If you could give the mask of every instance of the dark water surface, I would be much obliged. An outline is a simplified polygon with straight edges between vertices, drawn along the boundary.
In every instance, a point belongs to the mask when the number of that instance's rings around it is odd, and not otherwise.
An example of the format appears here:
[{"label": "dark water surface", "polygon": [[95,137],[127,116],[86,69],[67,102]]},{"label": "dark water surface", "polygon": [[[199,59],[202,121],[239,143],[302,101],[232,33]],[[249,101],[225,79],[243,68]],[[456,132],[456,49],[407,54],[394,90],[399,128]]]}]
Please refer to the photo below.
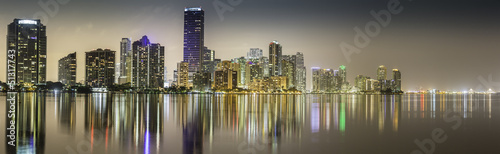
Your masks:
[{"label": "dark water surface", "polygon": [[[16,95],[18,101],[11,106],[5,93],[0,95],[0,137],[0,153],[45,153],[49,154],[66,153],[80,154],[93,153],[161,153],[184,154],[198,153],[215,154],[239,154],[274,153],[292,154],[343,153],[500,153],[500,94],[457,94],[439,95],[429,94],[385,95],[188,95],[102,94],[55,94],[21,93]],[[15,133],[15,146],[10,145],[9,133]],[[11,121],[15,121],[15,129],[11,132]],[[15,111],[15,119],[7,117]],[[16,107],[11,111],[12,106]]]}]

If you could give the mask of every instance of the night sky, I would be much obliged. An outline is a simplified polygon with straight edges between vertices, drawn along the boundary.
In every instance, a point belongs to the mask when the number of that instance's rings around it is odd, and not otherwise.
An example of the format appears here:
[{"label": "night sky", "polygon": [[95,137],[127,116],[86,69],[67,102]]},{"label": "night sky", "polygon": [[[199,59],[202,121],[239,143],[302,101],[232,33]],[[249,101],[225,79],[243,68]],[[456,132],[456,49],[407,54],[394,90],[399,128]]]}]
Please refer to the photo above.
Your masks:
[{"label": "night sky", "polygon": [[[108,48],[118,52],[121,38],[131,38],[134,42],[146,34],[152,42],[166,46],[166,63],[168,71],[167,78],[172,79],[176,63],[182,60],[183,46],[183,12],[185,7],[202,7],[205,11],[205,45],[216,51],[216,58],[227,60],[246,55],[250,48],[261,48],[268,57],[268,43],[276,39],[282,44],[284,54],[304,53],[307,69],[308,89],[311,89],[311,67],[317,67],[338,69],[339,65],[347,65],[348,81],[353,82],[356,75],[361,74],[375,78],[377,67],[383,64],[390,70],[397,68],[402,72],[402,90],[414,90],[420,86],[425,89],[435,88],[443,90],[465,90],[483,85],[478,78],[487,79],[490,75],[493,81],[500,81],[500,2],[496,0],[412,0],[401,0],[400,4],[403,9],[398,15],[392,15],[392,19],[388,26],[383,28],[360,53],[351,55],[351,61],[347,60],[339,46],[341,42],[353,44],[355,35],[354,27],[364,28],[367,23],[375,20],[369,11],[387,10],[388,0],[242,0],[241,4],[232,7],[227,0],[219,1],[230,6],[234,10],[225,12],[222,19],[217,13],[212,0],[179,0],[175,1],[163,0],[70,0],[67,4],[59,6],[59,11],[47,21],[41,22],[47,26],[48,48],[48,81],[57,81],[57,61],[68,54],[76,51],[78,55],[77,83],[84,80],[85,52],[99,48]],[[18,0],[14,1],[3,1],[0,7],[0,25],[4,25],[0,33],[0,42],[6,42],[7,26],[15,18],[32,18],[35,13],[44,11],[37,1]],[[5,82],[5,58],[0,64],[0,80]],[[5,56],[6,43],[0,43],[0,55]],[[392,72],[387,76],[392,78]],[[500,91],[499,85],[495,90]]]}]

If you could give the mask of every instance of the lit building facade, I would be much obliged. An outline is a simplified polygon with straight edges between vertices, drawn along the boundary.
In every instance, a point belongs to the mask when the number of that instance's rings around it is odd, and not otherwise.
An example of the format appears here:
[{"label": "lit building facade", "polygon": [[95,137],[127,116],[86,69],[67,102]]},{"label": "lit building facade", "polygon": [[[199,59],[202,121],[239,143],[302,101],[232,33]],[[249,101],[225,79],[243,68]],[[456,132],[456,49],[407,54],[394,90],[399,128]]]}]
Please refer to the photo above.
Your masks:
[{"label": "lit building facade", "polygon": [[165,56],[164,52],[165,48],[159,44],[151,43],[147,37],[148,36],[143,36],[141,40],[135,41],[133,44],[132,52],[131,81],[131,86],[141,88],[163,88],[164,82]]},{"label": "lit building facade", "polygon": [[59,65],[58,70],[58,81],[66,85],[73,86],[76,84],[76,77],[77,63],[76,52],[70,54],[65,57],[61,58],[58,62]]},{"label": "lit building facade", "polygon": [[295,56],[295,64],[294,68],[295,72],[294,87],[295,85],[296,89],[302,92],[305,92],[306,90],[306,69],[304,61],[304,54],[300,52],[296,52],[298,53]]},{"label": "lit building facade", "polygon": [[393,69],[393,81],[392,79],[393,85],[393,90],[398,91],[402,91],[401,88],[401,72],[397,69]]},{"label": "lit building facade", "polygon": [[6,57],[7,69],[7,80],[16,84],[25,83],[36,85],[47,83],[46,82],[47,47],[46,27],[38,20],[33,20],[15,19],[12,23],[8,25],[7,36],[7,52]]},{"label": "lit building facade", "polygon": [[381,81],[382,80],[387,80],[387,68],[383,65],[382,65],[378,67],[377,72],[377,80]]},{"label": "lit building facade", "polygon": [[229,90],[236,89],[238,84],[238,71],[234,70],[239,69],[239,65],[236,65],[230,61],[224,61],[221,63],[219,63],[218,67],[214,74],[213,89],[218,90]]},{"label": "lit building facade", "polygon": [[110,86],[114,83],[115,75],[115,55],[116,51],[113,51],[108,49],[102,50],[104,49],[98,49],[86,53],[86,72],[85,76],[86,80],[86,85],[96,88],[104,88]]},{"label": "lit building facade", "polygon": [[269,56],[270,76],[281,76],[281,71],[282,65],[281,67],[282,53],[282,48],[281,43],[280,45],[278,41],[274,41],[269,44]]},{"label": "lit building facade", "polygon": [[252,61],[255,62],[254,60],[258,60],[263,57],[263,50],[259,48],[251,48],[249,52],[247,53],[247,57],[246,57],[248,61]]},{"label": "lit building facade", "polygon": [[200,67],[203,63],[202,64],[203,59],[204,43],[204,10],[201,8],[185,8],[184,13],[184,53],[183,57],[184,61],[189,63],[189,72],[195,72],[199,71]]},{"label": "lit building facade", "polygon": [[122,38],[121,42],[120,43],[120,54],[119,79],[118,83],[122,84],[125,83],[130,82],[131,70],[131,66],[132,48],[132,44],[130,39],[128,38]]},{"label": "lit building facade", "polygon": [[186,88],[192,87],[189,84],[189,63],[187,62],[181,62],[177,64],[177,86],[182,87],[188,87]]}]

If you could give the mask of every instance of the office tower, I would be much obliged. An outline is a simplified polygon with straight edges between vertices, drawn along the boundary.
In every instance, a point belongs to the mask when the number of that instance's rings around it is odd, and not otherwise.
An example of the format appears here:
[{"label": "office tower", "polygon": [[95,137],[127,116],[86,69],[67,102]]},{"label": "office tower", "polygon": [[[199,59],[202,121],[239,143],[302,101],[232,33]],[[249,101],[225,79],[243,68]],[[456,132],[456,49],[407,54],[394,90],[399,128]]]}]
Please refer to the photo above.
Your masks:
[{"label": "office tower", "polygon": [[125,83],[130,82],[131,68],[131,63],[132,47],[131,40],[128,38],[122,38],[122,40],[120,43],[120,59],[119,79],[118,83],[122,84]]},{"label": "office tower", "polygon": [[393,69],[393,90],[396,91],[401,91],[401,74],[399,70],[397,69]]},{"label": "office tower", "polygon": [[327,69],[322,72],[324,73],[321,77],[322,82],[321,85],[321,89],[324,91],[329,92],[333,92],[340,89],[337,89],[336,87],[337,83],[336,82],[335,70],[331,69]]},{"label": "office tower", "polygon": [[246,57],[248,61],[256,62],[261,58],[263,57],[263,53],[262,49],[258,48],[251,48],[249,52],[247,53],[247,57]]},{"label": "office tower", "polygon": [[251,61],[250,61],[246,63],[246,73],[247,71],[245,78],[246,85],[250,86],[251,83],[256,79],[260,79],[264,78],[261,76],[263,75],[261,65],[256,64]]},{"label": "office tower", "polygon": [[297,90],[304,92],[305,92],[306,88],[306,68],[304,62],[304,54],[300,52],[297,52],[296,56],[295,54],[295,80],[294,84]]},{"label": "office tower", "polygon": [[281,70],[282,48],[278,41],[274,41],[270,43],[269,48],[269,54],[270,76],[281,76]]},{"label": "office tower", "polygon": [[337,90],[341,90],[342,84],[342,80],[340,76],[339,70],[335,70],[333,71],[334,77],[333,81],[334,79],[333,83],[334,82],[333,86],[334,84],[334,89]]},{"label": "office tower", "polygon": [[286,76],[287,78],[287,85],[290,86],[285,88],[289,89],[288,88],[296,87],[294,86],[295,80],[295,55],[283,55],[282,58],[281,63],[282,69],[281,67],[282,72],[281,76]]},{"label": "office tower", "polygon": [[8,82],[17,84],[22,83],[27,83],[37,85],[46,83],[46,70],[47,46],[46,27],[38,20],[33,20],[15,19],[12,23],[8,25],[7,38],[7,57],[5,62],[7,63],[7,78]]},{"label": "office tower", "polygon": [[362,75],[358,75],[355,79],[355,83],[354,84],[358,91],[366,91],[366,80],[370,78],[366,78],[368,77]]},{"label": "office tower", "polygon": [[249,86],[246,83],[246,65],[247,61],[245,57],[238,57],[240,58],[235,58],[234,57],[233,62],[239,64],[239,69],[237,69],[238,73],[238,87],[242,88],[246,88]]},{"label": "office tower", "polygon": [[201,64],[202,66],[202,61],[204,46],[204,10],[201,8],[185,8],[184,13],[184,58],[183,56],[184,62],[189,62],[189,71],[194,72],[199,71]]},{"label": "office tower", "polygon": [[141,40],[136,41],[133,43],[132,54],[132,66],[131,85],[132,87],[147,88],[163,88],[164,70],[164,64],[165,58],[164,47],[159,44],[154,43],[150,43],[149,39],[144,35]]},{"label": "office tower", "polygon": [[386,80],[387,78],[387,68],[383,65],[382,65],[378,67],[377,72],[377,80],[381,81],[382,80]]},{"label": "office tower", "polygon": [[313,92],[317,92],[321,91],[321,79],[322,69],[318,67],[313,67],[312,70],[312,86],[313,84],[312,90]]},{"label": "office tower", "polygon": [[344,65],[341,65],[339,68],[339,76],[341,81],[339,82],[343,85],[342,86],[347,84],[347,79],[346,75],[347,77],[346,68]]},{"label": "office tower", "polygon": [[212,50],[207,47],[204,47],[203,56],[203,66],[201,71],[204,72],[209,73],[213,73],[215,70],[213,63],[214,63],[215,57],[215,50]]},{"label": "office tower", "polygon": [[73,86],[76,84],[76,73],[77,65],[76,52],[70,54],[65,57],[61,58],[58,63],[59,65],[58,77],[58,81],[66,85]]},{"label": "office tower", "polygon": [[177,86],[181,87],[185,87],[189,88],[189,63],[187,62],[181,62],[177,64]]},{"label": "office tower", "polygon": [[237,77],[238,75],[238,71],[235,71],[235,69],[239,69],[239,66],[234,64],[230,61],[223,61],[223,62],[219,64],[217,69],[214,74],[214,79],[213,88],[216,90],[227,90],[236,89],[237,87],[238,81]]},{"label": "office tower", "polygon": [[268,77],[270,77],[270,71],[269,58],[267,57],[262,57],[259,62],[259,64],[262,70],[262,76],[263,78]]},{"label": "office tower", "polygon": [[207,47],[204,47],[203,58],[203,62],[205,62],[214,61],[215,57],[215,50],[212,50]]},{"label": "office tower", "polygon": [[115,75],[115,55],[116,51],[112,51],[108,49],[102,50],[104,49],[98,49],[86,53],[86,75],[85,73],[86,81],[86,85],[96,88],[104,88],[110,86],[114,83]]}]

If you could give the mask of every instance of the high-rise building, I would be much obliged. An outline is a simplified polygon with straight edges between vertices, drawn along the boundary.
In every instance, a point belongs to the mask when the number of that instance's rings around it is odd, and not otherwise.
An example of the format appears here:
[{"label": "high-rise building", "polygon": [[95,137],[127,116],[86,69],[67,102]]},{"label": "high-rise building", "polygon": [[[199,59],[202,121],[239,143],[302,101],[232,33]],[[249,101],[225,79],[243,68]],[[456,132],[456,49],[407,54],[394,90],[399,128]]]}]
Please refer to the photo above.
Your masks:
[{"label": "high-rise building", "polygon": [[257,61],[261,58],[263,57],[263,53],[262,49],[258,48],[251,48],[249,52],[247,53],[247,57],[246,57],[248,61],[250,61],[257,62],[254,60],[258,60]]},{"label": "high-rise building", "polygon": [[73,86],[76,84],[76,73],[77,65],[76,52],[70,54],[65,57],[61,58],[58,63],[59,64],[58,71],[58,81],[66,85]]},{"label": "high-rise building", "polygon": [[304,54],[300,52],[297,52],[295,59],[295,80],[294,84],[297,90],[304,92],[305,92],[306,88],[306,69],[304,61]]},{"label": "high-rise building", "polygon": [[115,55],[116,51],[112,51],[108,49],[102,50],[104,49],[98,49],[86,53],[86,75],[85,73],[86,81],[86,85],[91,86],[95,88],[102,88],[110,86],[114,83],[115,75]]},{"label": "high-rise building", "polygon": [[265,77],[270,77],[270,71],[269,58],[267,57],[262,57],[259,62],[260,67],[262,70],[262,75],[263,79]]},{"label": "high-rise building", "polygon": [[285,76],[287,77],[287,81],[286,82],[289,87],[285,87],[288,89],[289,88],[295,87],[294,82],[295,84],[295,57],[296,59],[295,55],[283,55],[282,58],[281,63],[282,69],[281,67],[282,72],[281,76]]},{"label": "high-rise building", "polygon": [[243,88],[247,88],[248,86],[246,80],[246,65],[247,61],[245,57],[238,57],[240,58],[235,58],[234,57],[233,62],[239,64],[239,69],[236,69],[237,72],[238,70],[238,87]]},{"label": "high-rise building", "polygon": [[269,54],[270,76],[281,76],[281,70],[282,66],[281,62],[282,58],[282,47],[279,43],[278,41],[274,41],[269,44]]},{"label": "high-rise building", "polygon": [[321,75],[323,70],[321,68],[317,67],[313,67],[312,70],[312,87],[313,85],[312,90],[313,92],[317,92],[321,91]]},{"label": "high-rise building", "polygon": [[215,70],[214,66],[215,54],[215,50],[212,50],[207,47],[204,47],[203,56],[202,60],[203,59],[202,63],[203,63],[201,70],[201,72],[209,73],[213,73]]},{"label": "high-rise building", "polygon": [[131,41],[129,38],[122,38],[121,42],[120,43],[120,59],[119,79],[118,83],[122,84],[128,82],[130,82],[131,68],[132,47]]},{"label": "high-rise building", "polygon": [[370,78],[368,77],[367,79],[367,77],[362,75],[358,75],[355,79],[355,83],[354,84],[358,91],[366,91],[366,80]]},{"label": "high-rise building", "polygon": [[339,68],[339,76],[341,81],[339,82],[343,85],[342,86],[347,84],[347,76],[346,67],[343,65],[342,64]]},{"label": "high-rise building", "polygon": [[38,20],[33,20],[15,19],[12,23],[8,25],[7,40],[7,57],[5,62],[7,63],[7,81],[18,84],[21,83],[27,83],[36,85],[39,84],[45,84],[46,82],[47,39],[46,34],[46,27]]},{"label": "high-rise building", "polygon": [[132,66],[131,85],[132,87],[149,88],[163,88],[164,78],[164,68],[165,58],[164,47],[159,44],[154,43],[150,43],[149,39],[144,35],[141,40],[136,41],[133,43],[132,54]]},{"label": "high-rise building", "polygon": [[393,85],[393,90],[397,91],[401,91],[401,72],[397,69],[393,69],[393,81],[392,79]]},{"label": "high-rise building", "polygon": [[238,80],[238,71],[235,71],[235,69],[239,69],[239,66],[234,64],[230,61],[224,61],[221,63],[219,63],[218,67],[214,74],[214,76],[213,89],[218,90],[226,90],[235,89],[237,88]]},{"label": "high-rise building", "polygon": [[203,65],[203,61],[204,41],[204,10],[201,8],[185,8],[184,13],[184,62],[189,62],[189,71],[194,72],[199,71],[201,65]]},{"label": "high-rise building", "polygon": [[177,64],[177,86],[182,87],[190,88],[189,81],[189,63],[187,62],[181,62]]},{"label": "high-rise building", "polygon": [[377,80],[381,81],[382,80],[386,80],[387,78],[387,68],[383,65],[382,65],[378,67],[377,72]]}]

